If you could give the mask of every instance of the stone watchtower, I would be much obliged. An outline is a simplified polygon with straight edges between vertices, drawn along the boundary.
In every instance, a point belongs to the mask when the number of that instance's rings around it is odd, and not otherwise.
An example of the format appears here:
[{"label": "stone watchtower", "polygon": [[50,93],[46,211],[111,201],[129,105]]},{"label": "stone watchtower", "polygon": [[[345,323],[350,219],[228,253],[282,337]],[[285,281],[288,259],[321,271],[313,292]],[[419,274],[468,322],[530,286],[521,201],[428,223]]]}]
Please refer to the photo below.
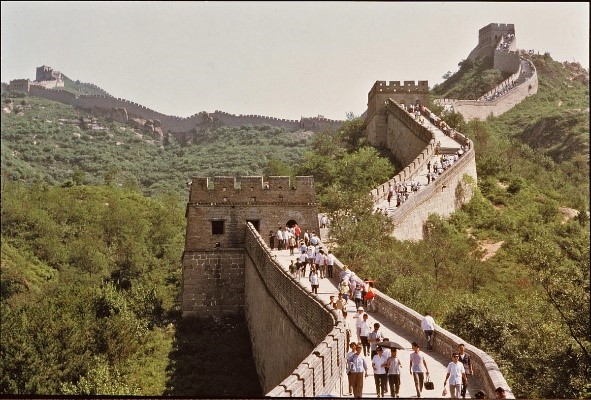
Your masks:
[{"label": "stone watchtower", "polygon": [[504,36],[509,35],[515,36],[515,29],[514,24],[506,24],[492,23],[480,29],[478,33],[478,45],[472,50],[467,59],[470,60],[474,60],[479,58],[483,58],[488,56],[492,58],[494,56],[494,52],[499,42]]},{"label": "stone watchtower", "polygon": [[249,221],[266,241],[270,231],[277,232],[278,227],[297,224],[303,229],[319,231],[318,213],[312,176],[295,176],[295,185],[290,184],[290,177],[269,177],[268,182],[263,183],[263,177],[248,176],[239,178],[229,177],[193,177],[186,212],[187,223],[185,247],[182,263],[183,267],[182,280],[182,301],[181,306],[183,316],[192,315],[206,315],[239,314],[243,313],[245,300],[244,289],[245,244],[246,225]]},{"label": "stone watchtower", "polygon": [[409,106],[419,104],[427,106],[429,101],[429,89],[427,80],[419,81],[405,81],[402,83],[399,81],[376,81],[368,94],[368,106],[365,121],[365,133],[373,146],[382,146],[386,145],[387,120],[386,105],[388,99],[392,99],[399,104]]}]

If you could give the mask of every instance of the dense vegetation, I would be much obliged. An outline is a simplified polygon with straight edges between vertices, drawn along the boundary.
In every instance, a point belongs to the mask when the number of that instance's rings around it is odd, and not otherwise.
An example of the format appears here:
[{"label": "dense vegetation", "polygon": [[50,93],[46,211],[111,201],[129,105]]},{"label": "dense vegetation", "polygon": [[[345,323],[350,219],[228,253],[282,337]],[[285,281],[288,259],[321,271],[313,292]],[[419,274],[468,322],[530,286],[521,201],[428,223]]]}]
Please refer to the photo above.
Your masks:
[{"label": "dense vegetation", "polygon": [[465,100],[478,98],[494,88],[510,76],[510,73],[500,71],[492,68],[492,61],[489,57],[473,60],[463,60],[458,64],[459,70],[452,74],[449,71],[444,77],[446,80],[440,84],[436,85],[432,88],[432,93],[440,98],[461,99]]},{"label": "dense vegetation", "polygon": [[5,92],[2,96],[3,107],[13,110],[2,115],[1,125],[2,137],[1,161],[4,178],[27,182],[42,182],[53,185],[72,184],[95,184],[113,183],[130,188],[137,188],[149,195],[173,192],[185,194],[186,184],[193,175],[209,176],[220,175],[234,176],[247,175],[267,175],[273,172],[270,168],[277,162],[295,164],[309,147],[311,132],[290,132],[282,128],[263,126],[221,127],[211,131],[201,131],[194,134],[193,145],[183,146],[172,138],[164,145],[130,126],[111,121],[98,119],[95,124],[83,123],[92,119],[87,113],[69,106],[40,98]]},{"label": "dense vegetation", "polygon": [[[367,192],[396,173],[390,162],[364,143],[359,118],[346,122],[341,129],[316,135],[267,127],[221,128],[200,134],[193,146],[163,145],[125,125],[99,119],[97,130],[59,120],[80,120],[89,116],[71,107],[32,97],[3,94],[2,103],[12,111],[2,116],[2,188],[0,394],[58,394],[225,395],[215,373],[206,380],[194,379],[199,357],[241,360],[231,366],[244,376],[252,376],[252,366],[241,320],[178,321],[180,266],[184,232],[185,182],[193,175],[314,175],[321,209],[331,214],[335,253],[361,275],[378,279],[378,288],[419,312],[431,311],[440,325],[493,355],[518,398],[573,398],[590,396],[589,245],[589,161],[588,81],[574,79],[572,66],[559,64],[546,55],[533,57],[540,79],[539,92],[500,117],[467,123],[458,115],[446,115],[447,122],[469,136],[476,145],[478,182],[473,200],[447,220],[431,217],[422,242],[400,242],[390,237],[391,223],[381,215],[373,214]],[[448,86],[461,88],[458,96],[441,91],[444,97],[477,98],[484,88],[477,80],[479,65],[466,65]],[[490,259],[482,246],[493,243],[502,245]],[[257,387],[244,388],[242,394],[258,396]],[[235,345],[212,348],[209,344],[221,340]],[[580,211],[566,219],[567,208]]]}]

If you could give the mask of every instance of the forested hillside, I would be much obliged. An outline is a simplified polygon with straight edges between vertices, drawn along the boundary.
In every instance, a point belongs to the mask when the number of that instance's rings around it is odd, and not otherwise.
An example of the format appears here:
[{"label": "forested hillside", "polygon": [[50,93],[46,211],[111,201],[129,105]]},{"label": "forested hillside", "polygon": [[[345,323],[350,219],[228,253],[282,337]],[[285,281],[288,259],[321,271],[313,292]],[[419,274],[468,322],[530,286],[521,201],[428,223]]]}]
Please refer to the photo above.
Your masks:
[{"label": "forested hillside", "polygon": [[161,143],[132,126],[93,117],[82,111],[60,103],[18,93],[3,93],[2,98],[3,113],[1,122],[2,158],[2,172],[6,179],[30,183],[41,182],[53,185],[90,184],[108,184],[113,183],[130,188],[136,188],[148,195],[173,192],[180,194],[186,194],[186,184],[193,175],[209,176],[220,175],[236,176],[245,175],[268,175],[274,173],[273,166],[278,163],[295,164],[309,147],[311,132],[290,132],[282,128],[263,126],[221,127],[217,129],[194,132],[193,145],[183,146],[172,138]]},{"label": "forested hillside", "polygon": [[[186,182],[192,175],[314,175],[321,208],[332,216],[332,238],[336,255],[360,275],[377,279],[377,288],[421,313],[430,311],[440,325],[491,354],[518,398],[581,398],[590,396],[591,358],[589,292],[589,77],[575,65],[556,63],[548,55],[532,57],[539,74],[539,92],[500,117],[467,123],[457,114],[448,114],[445,120],[475,141],[478,183],[473,200],[447,220],[431,217],[423,242],[400,242],[389,236],[391,222],[382,215],[373,214],[367,192],[393,175],[396,169],[378,150],[365,146],[360,118],[346,122],[341,129],[317,134],[292,133],[269,127],[222,128],[203,133],[195,146],[162,145],[127,126],[98,119],[96,130],[61,121],[88,117],[76,109],[40,99],[3,94],[2,101],[12,111],[2,115],[2,244],[0,278],[2,292],[0,393],[57,394],[224,395],[212,375],[206,388],[195,375],[204,340],[231,342],[243,351],[249,344],[238,343],[246,329],[237,321],[209,321],[207,327],[178,320],[180,266],[185,228]],[[482,89],[468,65],[453,83],[467,93]],[[250,355],[243,352],[234,357],[239,374],[252,374]],[[258,387],[244,388],[246,395],[257,396]],[[233,348],[220,346],[207,351],[219,353]]]}]

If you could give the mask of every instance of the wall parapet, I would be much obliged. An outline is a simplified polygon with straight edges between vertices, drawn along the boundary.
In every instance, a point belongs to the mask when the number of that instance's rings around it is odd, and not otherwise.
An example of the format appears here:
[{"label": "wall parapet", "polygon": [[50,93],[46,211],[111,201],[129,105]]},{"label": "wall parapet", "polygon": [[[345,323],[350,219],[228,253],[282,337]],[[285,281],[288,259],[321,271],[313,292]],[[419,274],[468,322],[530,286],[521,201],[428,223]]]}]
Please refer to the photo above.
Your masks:
[{"label": "wall parapet", "polygon": [[[257,337],[256,328],[249,328],[255,354],[258,354],[257,369],[263,390],[271,397],[311,397],[336,393],[341,396],[342,379],[347,349],[345,328],[336,311],[324,304],[296,279],[284,270],[274,258],[265,241],[249,222],[245,240],[247,256],[256,270],[262,285],[276,304],[310,342],[311,352],[300,362],[291,355],[291,350],[283,346],[282,351],[274,351],[268,355],[269,359],[264,359],[264,352],[258,351],[256,347],[260,340],[267,346],[274,346],[267,340],[274,340],[267,335],[263,338]],[[266,375],[266,364],[283,357],[279,364],[284,366],[286,371],[273,371],[273,377],[281,376],[281,381],[273,382],[273,378]]]},{"label": "wall parapet", "polygon": [[265,183],[262,176],[246,176],[238,177],[218,176],[213,178],[194,176],[191,182],[190,202],[195,204],[202,203],[212,204],[219,203],[247,203],[251,204],[270,203],[292,203],[296,201],[302,204],[316,204],[316,199],[312,176],[296,176],[293,185],[288,176],[270,176]]}]

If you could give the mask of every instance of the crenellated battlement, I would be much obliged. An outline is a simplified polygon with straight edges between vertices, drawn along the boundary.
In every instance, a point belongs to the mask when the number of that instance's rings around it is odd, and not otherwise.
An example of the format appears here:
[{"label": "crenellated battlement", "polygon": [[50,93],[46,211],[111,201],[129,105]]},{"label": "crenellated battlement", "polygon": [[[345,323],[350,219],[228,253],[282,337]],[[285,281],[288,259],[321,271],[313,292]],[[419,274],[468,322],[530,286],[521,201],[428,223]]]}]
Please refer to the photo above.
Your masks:
[{"label": "crenellated battlement", "polygon": [[387,84],[386,81],[376,81],[372,88],[368,94],[368,100],[372,100],[370,99],[377,94],[384,94],[417,93],[429,93],[428,81],[424,80],[425,81],[405,81],[402,83],[399,81],[389,81]]},{"label": "crenellated battlement", "polygon": [[213,178],[194,176],[191,183],[191,189],[189,203],[224,204],[268,204],[272,203],[299,204],[316,204],[313,176],[296,176],[293,185],[288,176],[271,176],[264,182],[262,176],[248,176],[236,177],[218,176]]}]

